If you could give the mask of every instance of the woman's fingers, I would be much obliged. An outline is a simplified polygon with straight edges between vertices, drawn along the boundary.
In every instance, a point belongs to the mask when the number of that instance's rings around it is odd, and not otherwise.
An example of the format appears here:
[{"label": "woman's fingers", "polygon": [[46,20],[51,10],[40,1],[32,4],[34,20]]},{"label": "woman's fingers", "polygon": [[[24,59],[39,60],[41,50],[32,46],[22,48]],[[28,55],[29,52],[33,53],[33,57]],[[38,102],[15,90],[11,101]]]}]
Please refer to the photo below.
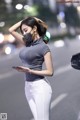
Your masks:
[{"label": "woman's fingers", "polygon": [[22,66],[18,66],[16,67],[12,67],[15,69],[20,72],[29,72],[30,70],[30,69]]}]

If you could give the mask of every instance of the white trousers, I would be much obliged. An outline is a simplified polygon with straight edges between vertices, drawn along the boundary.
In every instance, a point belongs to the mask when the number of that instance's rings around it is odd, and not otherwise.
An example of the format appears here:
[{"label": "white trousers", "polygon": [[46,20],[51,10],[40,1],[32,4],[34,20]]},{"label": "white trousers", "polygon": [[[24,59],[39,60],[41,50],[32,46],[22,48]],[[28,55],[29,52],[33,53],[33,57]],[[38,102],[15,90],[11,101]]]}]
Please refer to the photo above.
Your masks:
[{"label": "white trousers", "polygon": [[49,120],[50,106],[51,101],[52,91],[51,87],[48,81],[48,79],[47,81],[44,77],[44,79],[41,79],[37,81],[31,82],[25,81],[25,94],[29,105],[32,112],[33,116],[35,120]]}]

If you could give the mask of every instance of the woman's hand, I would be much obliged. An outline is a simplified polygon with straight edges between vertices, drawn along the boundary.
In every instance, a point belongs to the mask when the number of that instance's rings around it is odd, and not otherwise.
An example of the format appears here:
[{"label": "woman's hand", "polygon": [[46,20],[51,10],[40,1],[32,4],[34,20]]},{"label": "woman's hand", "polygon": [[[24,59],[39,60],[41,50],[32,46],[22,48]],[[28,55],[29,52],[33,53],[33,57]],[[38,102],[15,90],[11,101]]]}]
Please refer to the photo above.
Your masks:
[{"label": "woman's hand", "polygon": [[23,35],[18,32],[17,29],[20,28],[21,22],[23,21],[20,21],[18,22],[9,28],[10,35],[11,33],[13,37],[20,42],[21,40],[21,43],[25,44],[24,43],[23,39]]},{"label": "woman's hand", "polygon": [[13,68],[20,72],[24,72],[27,73],[25,72],[31,73],[31,69],[30,69],[26,67],[20,66],[14,67],[16,66],[12,67]]}]

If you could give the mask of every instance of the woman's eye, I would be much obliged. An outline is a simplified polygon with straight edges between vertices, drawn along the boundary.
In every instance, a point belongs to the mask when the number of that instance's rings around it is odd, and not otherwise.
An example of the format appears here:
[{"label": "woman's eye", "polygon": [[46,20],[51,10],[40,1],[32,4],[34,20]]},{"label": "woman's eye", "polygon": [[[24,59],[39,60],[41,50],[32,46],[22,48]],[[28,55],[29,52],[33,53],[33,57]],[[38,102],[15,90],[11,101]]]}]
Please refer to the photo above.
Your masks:
[{"label": "woman's eye", "polygon": [[27,30],[24,31],[27,32]]}]

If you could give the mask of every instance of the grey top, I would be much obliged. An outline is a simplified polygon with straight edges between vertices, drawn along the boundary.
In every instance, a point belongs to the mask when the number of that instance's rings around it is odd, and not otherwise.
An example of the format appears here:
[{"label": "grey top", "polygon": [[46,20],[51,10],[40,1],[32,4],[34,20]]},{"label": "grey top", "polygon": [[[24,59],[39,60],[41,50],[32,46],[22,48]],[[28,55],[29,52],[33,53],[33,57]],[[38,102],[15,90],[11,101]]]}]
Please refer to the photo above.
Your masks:
[{"label": "grey top", "polygon": [[[44,61],[44,55],[48,52],[50,52],[50,50],[48,46],[46,45],[42,39],[41,37],[40,39],[33,41],[33,43],[29,46],[26,47],[26,46],[23,47],[19,54],[19,56],[23,64],[23,66],[36,70],[42,70],[42,65]],[[44,76],[38,75],[27,73],[25,73],[26,80],[29,81],[33,81],[38,80],[44,78]]]}]

